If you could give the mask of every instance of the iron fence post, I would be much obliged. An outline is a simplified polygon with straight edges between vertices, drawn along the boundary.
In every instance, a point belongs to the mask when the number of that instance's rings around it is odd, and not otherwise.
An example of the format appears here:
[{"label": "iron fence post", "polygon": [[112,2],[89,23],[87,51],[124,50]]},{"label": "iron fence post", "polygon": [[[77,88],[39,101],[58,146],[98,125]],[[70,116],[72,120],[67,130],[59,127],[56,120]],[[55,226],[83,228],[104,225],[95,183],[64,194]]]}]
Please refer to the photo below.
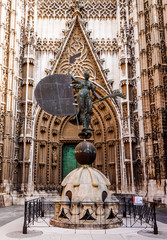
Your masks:
[{"label": "iron fence post", "polygon": [[42,210],[41,215],[43,218],[44,216],[44,197],[42,197],[41,200],[41,212]]},{"label": "iron fence post", "polygon": [[24,214],[24,219],[23,230],[23,234],[27,234],[27,221],[26,223],[27,219],[27,203],[25,200]]},{"label": "iron fence post", "polygon": [[156,204],[157,203],[153,202],[153,208],[154,214],[153,212],[154,222],[154,234],[158,234],[158,229],[156,219]]},{"label": "iron fence post", "polygon": [[126,200],[124,196],[124,204],[123,217],[127,218],[126,217]]}]

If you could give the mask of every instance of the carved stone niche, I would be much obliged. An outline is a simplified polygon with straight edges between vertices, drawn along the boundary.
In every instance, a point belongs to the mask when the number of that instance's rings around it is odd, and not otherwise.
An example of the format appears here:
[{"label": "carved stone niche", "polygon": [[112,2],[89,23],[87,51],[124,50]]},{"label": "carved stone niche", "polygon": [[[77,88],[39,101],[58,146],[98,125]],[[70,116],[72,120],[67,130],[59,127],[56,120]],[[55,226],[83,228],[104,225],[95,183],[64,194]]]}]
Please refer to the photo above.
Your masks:
[{"label": "carved stone niche", "polygon": [[97,135],[101,135],[102,132],[101,129],[99,129],[95,131],[96,136]]},{"label": "carved stone niche", "polygon": [[124,137],[123,140],[124,143],[129,143],[129,138],[128,137]]},{"label": "carved stone niche", "polygon": [[109,112],[108,114],[104,116],[105,120],[107,121],[111,120],[111,116]]},{"label": "carved stone niche", "polygon": [[62,121],[58,118],[56,118],[54,122],[55,125],[59,125],[61,122]]},{"label": "carved stone niche", "polygon": [[49,118],[49,114],[45,113],[44,113],[42,118],[43,118],[44,121],[47,121]]},{"label": "carved stone niche", "polygon": [[34,79],[30,78],[28,79],[28,83],[30,86],[34,86]]},{"label": "carved stone niche", "polygon": [[105,105],[106,104],[102,103],[100,104],[99,104],[98,108],[101,110],[105,109]]},{"label": "carved stone niche", "polygon": [[103,148],[102,147],[102,142],[99,142],[95,143],[96,150],[97,149]]},{"label": "carved stone niche", "polygon": [[125,63],[125,57],[123,57],[125,56],[121,57],[120,61],[120,65],[124,65]]},{"label": "carved stone niche", "polygon": [[53,143],[52,148],[52,167],[54,170],[57,166],[58,158],[58,149],[57,151],[58,144]]},{"label": "carved stone niche", "polygon": [[118,43],[116,39],[117,38],[113,38],[112,43],[112,48],[113,52],[118,52],[119,48]]},{"label": "carved stone niche", "polygon": [[23,143],[24,141],[24,137],[19,137],[19,143]]},{"label": "carved stone niche", "polygon": [[126,85],[127,81],[126,79],[122,79],[120,82],[120,86],[122,87]]},{"label": "carved stone niche", "polygon": [[106,78],[107,76],[110,71],[108,68],[107,69],[103,69],[103,73],[105,74]]},{"label": "carved stone niche", "polygon": [[58,130],[56,129],[52,129],[52,134],[53,136],[57,136],[58,132]]},{"label": "carved stone niche", "polygon": [[136,158],[137,160],[141,160],[141,154],[140,145],[137,145],[136,148]]},{"label": "carved stone niche", "polygon": [[40,141],[40,147],[42,148],[46,146],[46,142],[44,141]]},{"label": "carved stone niche", "polygon": [[[26,142],[27,144],[31,144],[32,142],[32,137],[26,137]],[[19,137],[19,143],[23,143],[24,141],[24,137]]]},{"label": "carved stone niche", "polygon": [[53,142],[52,145],[52,150],[55,149],[57,149],[59,145],[59,143],[55,142]]},{"label": "carved stone niche", "polygon": [[95,117],[92,121],[94,125],[95,125],[99,124],[99,120],[96,118]]},{"label": "carved stone niche", "polygon": [[44,126],[40,126],[40,131],[41,133],[45,133],[46,131],[46,127]]},{"label": "carved stone niche", "polygon": [[108,142],[108,146],[115,146],[116,141],[114,140],[109,140]]},{"label": "carved stone niche", "polygon": [[115,132],[114,131],[114,126],[109,126],[111,127],[107,127],[109,128],[107,129],[109,133]]},{"label": "carved stone niche", "polygon": [[40,169],[41,167],[42,169],[45,165],[45,163],[43,162],[39,162]]},{"label": "carved stone niche", "polygon": [[30,137],[26,137],[26,143],[31,144],[32,142],[32,138]]}]

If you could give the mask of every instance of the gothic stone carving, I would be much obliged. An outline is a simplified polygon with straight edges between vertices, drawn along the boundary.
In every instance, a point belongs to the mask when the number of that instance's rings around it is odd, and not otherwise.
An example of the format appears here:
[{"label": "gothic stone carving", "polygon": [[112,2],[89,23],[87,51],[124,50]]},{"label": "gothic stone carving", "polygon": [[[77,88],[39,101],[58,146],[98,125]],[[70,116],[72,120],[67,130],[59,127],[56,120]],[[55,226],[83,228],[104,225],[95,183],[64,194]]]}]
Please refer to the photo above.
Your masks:
[{"label": "gothic stone carving", "polygon": [[116,17],[117,3],[117,1],[94,1],[96,0],[90,1],[69,1],[53,0],[55,1],[49,0],[39,0],[37,9],[38,8],[37,13],[38,11],[38,17],[61,18],[67,18],[67,19],[72,17],[75,11],[79,11],[83,19],[84,18],[107,18],[105,19]]}]

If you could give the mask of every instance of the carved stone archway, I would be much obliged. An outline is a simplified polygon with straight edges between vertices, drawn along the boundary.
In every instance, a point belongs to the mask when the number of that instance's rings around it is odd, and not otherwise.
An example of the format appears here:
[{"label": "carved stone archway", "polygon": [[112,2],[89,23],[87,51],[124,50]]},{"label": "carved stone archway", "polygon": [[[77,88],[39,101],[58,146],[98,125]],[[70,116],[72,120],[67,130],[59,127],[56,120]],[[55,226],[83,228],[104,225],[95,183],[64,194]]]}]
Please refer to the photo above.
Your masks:
[{"label": "carved stone archway", "polygon": [[[62,150],[63,144],[72,143],[78,143],[82,140],[77,136],[82,127],[73,125],[69,121],[72,116],[60,117],[53,116],[46,113],[40,109],[36,117],[35,126],[34,153],[34,184],[36,190],[54,190],[59,187],[62,180]],[[121,176],[120,153],[119,124],[116,112],[111,100],[109,98],[108,100],[94,104],[91,126],[94,130],[94,132],[89,140],[91,142],[95,145],[97,153],[96,161],[92,166],[103,172],[107,176],[109,177],[112,184],[112,190],[116,191],[121,188]],[[97,94],[102,97],[106,94],[99,88],[97,88]]]},{"label": "carved stone archway", "polygon": [[[34,157],[35,161],[34,170],[34,177],[35,189],[47,190],[58,188],[62,180],[62,150],[63,144],[72,143],[78,143],[82,140],[77,136],[81,129],[80,129],[69,122],[70,117],[60,117],[52,116],[43,112],[41,109],[36,117],[35,132],[35,153]],[[118,120],[118,109],[114,101],[110,99],[105,100],[105,101],[97,103],[93,105],[93,114],[91,124],[94,132],[90,140],[95,145],[97,152],[97,156],[94,165],[97,168],[110,178],[112,186],[112,190],[116,191],[121,189],[121,176],[120,153],[119,125]],[[67,74],[69,66],[69,57],[81,51],[81,56],[70,66],[71,72],[76,78],[83,79],[82,75],[86,69],[90,72],[90,80],[96,87],[96,91],[99,97],[104,97],[111,92],[106,79],[106,76],[98,60],[97,54],[94,50],[86,33],[85,24],[79,16],[76,16],[70,24],[68,33],[61,48],[61,52],[57,59],[55,59],[55,64],[51,70],[51,74]],[[75,99],[76,101],[77,91],[75,88],[74,93]],[[91,101],[94,102],[93,96]]]}]

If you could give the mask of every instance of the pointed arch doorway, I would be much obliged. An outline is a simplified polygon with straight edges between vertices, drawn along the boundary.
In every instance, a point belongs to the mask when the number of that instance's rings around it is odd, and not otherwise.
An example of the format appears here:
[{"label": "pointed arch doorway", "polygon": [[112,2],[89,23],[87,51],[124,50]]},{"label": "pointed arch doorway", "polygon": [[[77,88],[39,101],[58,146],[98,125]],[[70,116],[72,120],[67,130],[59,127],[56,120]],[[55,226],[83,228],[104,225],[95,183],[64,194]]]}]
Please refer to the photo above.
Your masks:
[{"label": "pointed arch doorway", "polygon": [[72,171],[77,168],[81,166],[76,160],[75,157],[75,148],[77,144],[78,143],[65,143],[62,148],[62,180]]}]

